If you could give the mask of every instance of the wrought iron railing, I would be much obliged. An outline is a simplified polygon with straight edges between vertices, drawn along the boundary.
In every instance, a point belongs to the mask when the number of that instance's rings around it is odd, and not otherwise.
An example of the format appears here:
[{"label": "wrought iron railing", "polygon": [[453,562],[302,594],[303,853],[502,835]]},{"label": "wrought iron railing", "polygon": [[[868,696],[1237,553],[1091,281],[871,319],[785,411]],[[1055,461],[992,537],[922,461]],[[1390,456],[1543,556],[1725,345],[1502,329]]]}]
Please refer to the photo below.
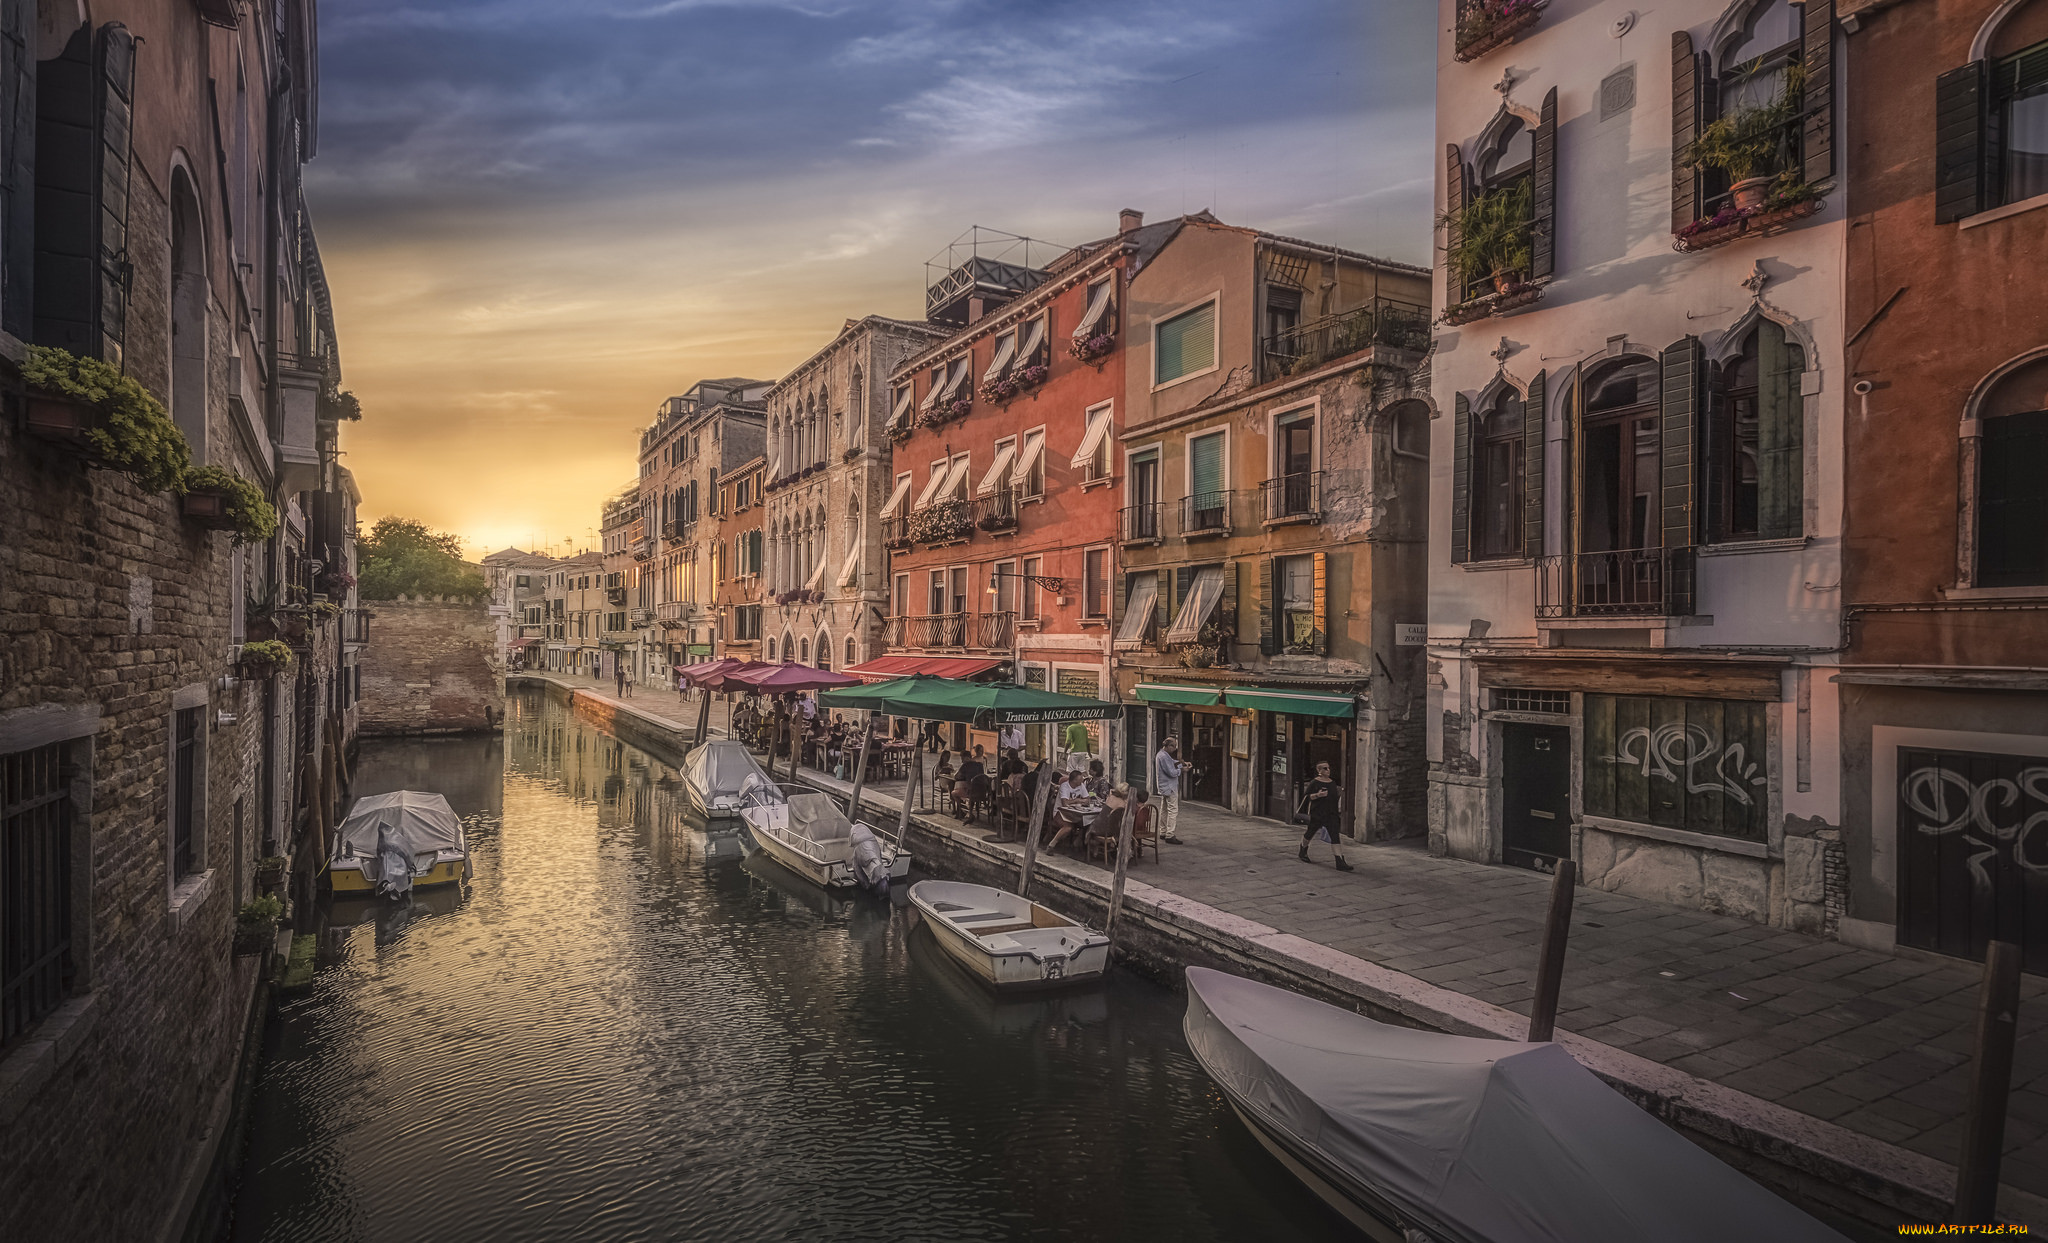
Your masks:
[{"label": "wrought iron railing", "polygon": [[1267,481],[1261,485],[1263,519],[1268,522],[1319,518],[1321,514],[1321,471],[1290,473]]},{"label": "wrought iron railing", "polygon": [[1537,564],[1536,615],[1545,618],[1609,617],[1684,617],[1693,615],[1696,604],[1696,548],[1682,547],[1607,551],[1541,558]]},{"label": "wrought iron railing", "polygon": [[973,502],[974,524],[983,531],[1003,531],[1016,529],[1018,522],[1018,498],[1014,489],[1004,488],[991,495],[978,498]]},{"label": "wrought iron railing", "polygon": [[911,514],[906,521],[906,531],[910,539],[927,544],[940,544],[967,540],[972,537],[974,526],[972,508],[967,500],[952,499],[937,501]]},{"label": "wrought iron railing", "polygon": [[368,642],[368,624],[371,614],[369,610],[360,608],[344,608],[340,620],[341,642],[361,644]]},{"label": "wrought iron railing", "polygon": [[892,616],[885,619],[882,635],[884,647],[899,648],[905,646],[905,640],[907,618],[902,616]]},{"label": "wrought iron railing", "polygon": [[1163,503],[1153,502],[1123,508],[1121,512],[1122,541],[1129,543],[1156,541],[1162,538],[1162,520]]},{"label": "wrought iron railing", "polygon": [[1229,534],[1232,526],[1232,491],[1225,490],[1192,494],[1180,500],[1180,530],[1183,537],[1194,538]]},{"label": "wrought iron railing", "polygon": [[1016,614],[1009,611],[977,613],[973,617],[970,636],[970,646],[979,649],[993,651],[1009,651],[1014,643]]},{"label": "wrought iron railing", "polygon": [[885,549],[898,550],[910,547],[913,542],[908,532],[908,519],[899,517],[882,519],[882,539]]},{"label": "wrought iron railing", "polygon": [[905,619],[905,635],[904,646],[914,648],[965,648],[966,626],[969,615],[961,612],[909,617]]},{"label": "wrought iron railing", "polygon": [[1431,317],[1429,307],[1379,298],[1362,307],[1312,320],[1265,339],[1265,381],[1306,372],[1327,362],[1369,348],[1385,347],[1416,351],[1427,350],[1431,336]]}]

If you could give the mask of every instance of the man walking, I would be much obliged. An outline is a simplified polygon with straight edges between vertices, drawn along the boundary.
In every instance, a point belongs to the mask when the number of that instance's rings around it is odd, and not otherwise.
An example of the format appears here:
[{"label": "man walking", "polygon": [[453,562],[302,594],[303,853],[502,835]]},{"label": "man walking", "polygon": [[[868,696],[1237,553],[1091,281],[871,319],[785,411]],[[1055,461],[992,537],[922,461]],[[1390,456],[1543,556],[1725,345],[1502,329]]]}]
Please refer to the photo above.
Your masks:
[{"label": "man walking", "polygon": [[1341,792],[1332,777],[1330,764],[1320,761],[1316,766],[1315,776],[1306,786],[1303,800],[1307,808],[1307,828],[1299,848],[1299,858],[1309,863],[1309,845],[1319,835],[1326,837],[1332,846],[1336,870],[1344,871],[1354,870],[1344,857],[1341,844],[1340,810]]},{"label": "man walking", "polygon": [[1177,815],[1180,802],[1180,779],[1190,766],[1178,759],[1179,743],[1177,736],[1168,735],[1155,757],[1154,787],[1161,804],[1160,836],[1163,841],[1180,844],[1177,834]]},{"label": "man walking", "polygon": [[614,675],[616,694],[617,698],[624,698],[626,673],[623,661],[614,661]]}]

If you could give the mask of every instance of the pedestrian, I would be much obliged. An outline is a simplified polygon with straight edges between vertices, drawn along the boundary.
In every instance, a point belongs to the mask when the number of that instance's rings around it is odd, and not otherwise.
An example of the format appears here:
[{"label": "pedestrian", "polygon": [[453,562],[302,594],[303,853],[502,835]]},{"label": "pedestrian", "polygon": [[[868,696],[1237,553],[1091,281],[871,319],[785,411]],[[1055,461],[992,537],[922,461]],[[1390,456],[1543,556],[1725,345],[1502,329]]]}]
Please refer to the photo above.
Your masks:
[{"label": "pedestrian", "polygon": [[1319,762],[1313,779],[1306,785],[1302,802],[1307,806],[1308,825],[1299,848],[1299,859],[1309,863],[1309,844],[1320,835],[1331,844],[1337,871],[1353,871],[1342,853],[1340,819],[1341,789],[1332,778],[1330,765],[1326,762]]},{"label": "pedestrian", "polygon": [[1086,724],[1075,720],[1067,726],[1064,732],[1064,748],[1070,753],[1089,754],[1092,750],[1092,737]]},{"label": "pedestrian", "polygon": [[633,680],[629,670],[623,674],[623,681],[622,686],[624,697],[632,697]]},{"label": "pedestrian", "polygon": [[1179,741],[1177,736],[1169,735],[1164,740],[1155,757],[1154,787],[1161,804],[1161,824],[1159,832],[1161,840],[1180,845],[1181,839],[1177,835],[1177,817],[1181,794],[1180,783],[1182,776],[1193,766],[1178,759]]},{"label": "pedestrian", "polygon": [[626,676],[623,662],[617,662],[614,666],[614,675],[616,694],[620,699],[625,696],[625,684]]}]

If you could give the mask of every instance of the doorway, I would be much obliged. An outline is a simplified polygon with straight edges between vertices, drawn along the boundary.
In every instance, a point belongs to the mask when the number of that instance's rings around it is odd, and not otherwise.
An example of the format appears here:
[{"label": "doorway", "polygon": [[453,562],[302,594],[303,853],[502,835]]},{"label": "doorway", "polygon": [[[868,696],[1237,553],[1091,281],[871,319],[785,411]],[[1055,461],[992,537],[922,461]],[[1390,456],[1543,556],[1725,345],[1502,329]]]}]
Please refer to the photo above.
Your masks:
[{"label": "doorway", "polygon": [[1160,741],[1170,734],[1180,737],[1181,758],[1193,765],[1193,770],[1183,775],[1181,783],[1181,797],[1225,808],[1230,806],[1227,778],[1228,738],[1231,718],[1226,714],[1162,709]]},{"label": "doorway", "polygon": [[1570,854],[1570,727],[1511,722],[1502,724],[1503,755],[1502,790],[1503,863],[1545,872],[1554,871],[1556,861]]}]

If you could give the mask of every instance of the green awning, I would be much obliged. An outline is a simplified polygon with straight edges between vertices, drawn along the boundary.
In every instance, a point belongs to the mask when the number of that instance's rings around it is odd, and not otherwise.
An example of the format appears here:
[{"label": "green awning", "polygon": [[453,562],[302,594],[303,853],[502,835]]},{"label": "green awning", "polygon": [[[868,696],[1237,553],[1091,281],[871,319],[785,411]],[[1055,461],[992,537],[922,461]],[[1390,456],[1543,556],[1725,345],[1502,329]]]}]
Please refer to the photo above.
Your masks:
[{"label": "green awning", "polygon": [[689,644],[686,649],[688,654],[696,656],[708,656],[712,654],[712,647],[708,644]]},{"label": "green awning", "polygon": [[970,723],[983,729],[1002,724],[1049,723],[1118,718],[1122,707],[1112,702],[1045,691],[1010,683],[975,683],[915,673],[892,681],[820,692],[817,702],[823,707],[864,708],[890,715],[927,720]]},{"label": "green awning", "polygon": [[1244,688],[1228,688],[1223,693],[1223,701],[1231,707],[1289,714],[1352,719],[1356,714],[1356,700],[1354,696],[1322,694],[1294,691]]},{"label": "green awning", "polygon": [[1181,684],[1140,682],[1133,688],[1139,699],[1149,702],[1199,706],[1213,706],[1222,702],[1223,694],[1218,688]]}]

